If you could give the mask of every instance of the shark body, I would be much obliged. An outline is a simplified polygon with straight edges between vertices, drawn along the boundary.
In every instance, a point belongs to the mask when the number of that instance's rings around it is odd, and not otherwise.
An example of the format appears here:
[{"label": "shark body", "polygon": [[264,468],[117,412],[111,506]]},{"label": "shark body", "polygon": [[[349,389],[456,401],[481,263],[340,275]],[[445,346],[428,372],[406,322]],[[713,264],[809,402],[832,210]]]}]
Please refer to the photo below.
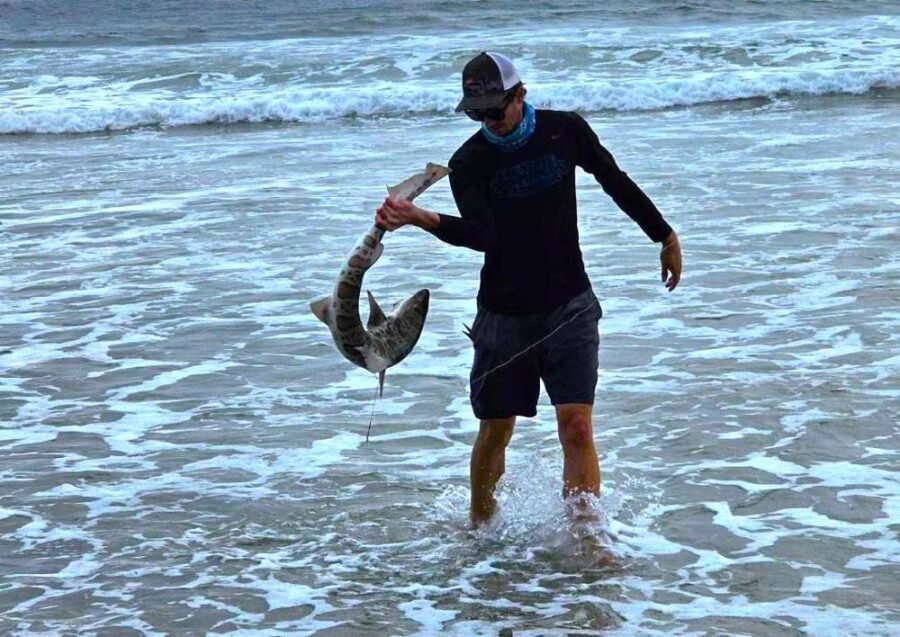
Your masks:
[{"label": "shark body", "polygon": [[[363,326],[359,311],[359,300],[364,275],[382,254],[384,229],[373,225],[351,252],[337,279],[332,294],[310,304],[313,314],[328,326],[338,350],[351,362],[379,375],[379,392],[383,387],[385,369],[405,359],[419,339],[428,312],[430,293],[427,289],[420,290],[401,303],[389,314],[385,314],[372,294],[368,291],[369,315],[367,326]],[[394,199],[412,200],[449,173],[449,169],[440,165],[428,163],[425,170],[388,189],[389,196]]]}]

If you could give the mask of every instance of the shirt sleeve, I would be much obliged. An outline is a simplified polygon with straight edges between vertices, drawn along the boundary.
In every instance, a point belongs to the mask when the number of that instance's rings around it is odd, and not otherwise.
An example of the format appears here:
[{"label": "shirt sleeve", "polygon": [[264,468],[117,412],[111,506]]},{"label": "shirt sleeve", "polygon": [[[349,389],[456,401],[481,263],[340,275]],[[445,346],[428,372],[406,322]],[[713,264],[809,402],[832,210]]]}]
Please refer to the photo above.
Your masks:
[{"label": "shirt sleeve", "polygon": [[672,230],[652,201],[627,174],[618,167],[612,155],[600,142],[596,134],[580,115],[573,113],[576,129],[577,151],[577,164],[593,176],[607,194],[612,198],[619,208],[638,224],[646,235],[655,242],[661,242],[668,237]]},{"label": "shirt sleeve", "polygon": [[450,161],[450,176],[449,174],[451,188],[460,216],[452,216],[439,213],[440,224],[429,231],[437,238],[451,245],[466,247],[481,252],[486,252],[493,241],[494,234],[493,217],[489,202],[487,182],[474,175],[458,162]]}]

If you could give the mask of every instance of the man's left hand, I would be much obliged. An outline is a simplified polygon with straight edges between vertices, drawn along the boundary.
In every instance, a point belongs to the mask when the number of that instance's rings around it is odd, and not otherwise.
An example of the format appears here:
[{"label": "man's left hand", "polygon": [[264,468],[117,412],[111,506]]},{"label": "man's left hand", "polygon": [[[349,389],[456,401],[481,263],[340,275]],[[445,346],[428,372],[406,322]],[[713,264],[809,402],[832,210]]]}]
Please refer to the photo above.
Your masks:
[{"label": "man's left hand", "polygon": [[670,235],[664,240],[660,255],[661,267],[661,278],[666,287],[670,292],[675,289],[680,281],[682,269],[682,253],[679,240],[676,233],[673,230]]}]

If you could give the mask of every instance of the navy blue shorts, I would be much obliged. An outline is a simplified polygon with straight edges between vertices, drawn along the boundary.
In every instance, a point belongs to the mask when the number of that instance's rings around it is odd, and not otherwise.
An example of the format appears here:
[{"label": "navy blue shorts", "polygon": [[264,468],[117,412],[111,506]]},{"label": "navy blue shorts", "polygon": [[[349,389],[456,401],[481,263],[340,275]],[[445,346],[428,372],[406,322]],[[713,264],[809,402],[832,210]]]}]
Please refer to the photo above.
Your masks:
[{"label": "navy blue shorts", "polygon": [[599,321],[602,315],[602,309],[592,290],[588,289],[565,304],[547,313],[518,316],[498,314],[479,307],[470,335],[474,344],[475,354],[470,379],[470,400],[476,417],[480,419],[504,418],[516,415],[531,417],[535,415],[542,379],[552,404],[593,404],[598,375]]}]

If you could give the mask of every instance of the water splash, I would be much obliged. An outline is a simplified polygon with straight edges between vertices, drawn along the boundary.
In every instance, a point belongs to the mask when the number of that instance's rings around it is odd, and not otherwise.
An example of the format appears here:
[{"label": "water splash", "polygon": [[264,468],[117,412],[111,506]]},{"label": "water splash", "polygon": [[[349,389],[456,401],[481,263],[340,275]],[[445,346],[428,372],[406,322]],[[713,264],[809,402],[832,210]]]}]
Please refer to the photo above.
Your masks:
[{"label": "water splash", "polygon": [[[580,562],[595,562],[601,553],[612,552],[619,563],[625,556],[624,547],[617,547],[613,521],[622,508],[624,497],[618,490],[607,487],[600,497],[584,493],[564,499],[562,492],[562,469],[560,459],[548,460],[540,454],[533,454],[523,463],[510,466],[498,485],[495,495],[498,503],[497,513],[488,523],[472,532],[472,537],[482,544],[529,552],[536,556],[554,560],[569,558]],[[458,525],[468,524],[470,489],[460,485],[450,485],[436,497],[432,513],[435,522]]]}]

